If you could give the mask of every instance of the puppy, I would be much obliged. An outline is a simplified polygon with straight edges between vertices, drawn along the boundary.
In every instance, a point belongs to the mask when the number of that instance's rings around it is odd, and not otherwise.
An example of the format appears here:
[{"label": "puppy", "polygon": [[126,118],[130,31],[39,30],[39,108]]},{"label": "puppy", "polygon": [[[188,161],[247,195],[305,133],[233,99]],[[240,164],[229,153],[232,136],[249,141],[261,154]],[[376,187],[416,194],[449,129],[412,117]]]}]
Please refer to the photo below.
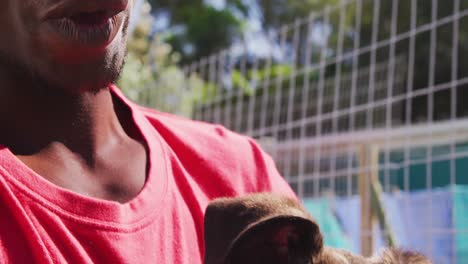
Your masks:
[{"label": "puppy", "polygon": [[254,194],[238,198],[222,198],[214,200],[208,207],[205,214],[205,264],[355,264],[430,264],[431,262],[424,256],[415,252],[396,249],[385,249],[380,255],[369,258],[362,257],[343,250],[335,249],[324,246],[323,237],[317,224],[302,206],[296,200],[271,194]]}]

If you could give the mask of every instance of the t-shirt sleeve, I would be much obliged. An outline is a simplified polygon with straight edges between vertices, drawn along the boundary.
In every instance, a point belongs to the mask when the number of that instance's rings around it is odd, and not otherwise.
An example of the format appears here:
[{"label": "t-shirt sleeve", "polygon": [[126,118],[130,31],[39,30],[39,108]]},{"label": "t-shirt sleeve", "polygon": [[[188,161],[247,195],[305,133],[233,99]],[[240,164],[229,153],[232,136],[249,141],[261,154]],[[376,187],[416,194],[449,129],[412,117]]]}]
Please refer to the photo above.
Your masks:
[{"label": "t-shirt sleeve", "polygon": [[157,117],[152,117],[156,112],[148,117],[152,124],[170,147],[171,151],[183,165],[184,171],[190,175],[191,188],[200,189],[200,193],[203,193],[210,199],[222,196],[237,196],[249,193],[268,192],[285,195],[289,197],[296,197],[289,185],[279,173],[273,160],[257,143],[254,139],[234,132],[221,125],[215,125],[202,122],[189,120],[162,113]]},{"label": "t-shirt sleeve", "polygon": [[284,178],[278,171],[275,163],[271,156],[264,151],[253,139],[247,138],[248,141],[253,154],[253,159],[255,162],[255,174],[256,178],[253,179],[256,183],[257,192],[268,192],[285,195],[290,197],[297,198],[296,195],[291,188]]}]

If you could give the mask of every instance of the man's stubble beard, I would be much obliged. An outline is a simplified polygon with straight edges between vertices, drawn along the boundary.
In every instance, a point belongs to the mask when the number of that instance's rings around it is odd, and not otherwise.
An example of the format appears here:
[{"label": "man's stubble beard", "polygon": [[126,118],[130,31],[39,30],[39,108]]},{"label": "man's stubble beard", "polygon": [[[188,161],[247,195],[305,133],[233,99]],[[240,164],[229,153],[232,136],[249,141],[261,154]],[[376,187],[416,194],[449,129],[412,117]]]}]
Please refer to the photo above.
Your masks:
[{"label": "man's stubble beard", "polygon": [[[127,39],[129,22],[129,16],[127,16],[124,22],[122,30],[122,39],[123,51],[119,51],[110,58],[109,66],[100,65],[104,68],[97,69],[101,74],[91,77],[95,80],[67,80],[69,85],[64,84],[47,77],[31,64],[9,55],[0,49],[0,78],[8,77],[13,80],[19,80],[28,86],[26,87],[17,86],[13,89],[28,91],[34,94],[39,94],[52,95],[51,92],[58,93],[90,92],[95,94],[115,83],[119,80],[124,67],[127,54],[127,47],[126,43]],[[70,86],[74,86],[73,81],[86,84],[76,89],[70,89]],[[9,89],[0,87],[0,94],[2,89]]]}]

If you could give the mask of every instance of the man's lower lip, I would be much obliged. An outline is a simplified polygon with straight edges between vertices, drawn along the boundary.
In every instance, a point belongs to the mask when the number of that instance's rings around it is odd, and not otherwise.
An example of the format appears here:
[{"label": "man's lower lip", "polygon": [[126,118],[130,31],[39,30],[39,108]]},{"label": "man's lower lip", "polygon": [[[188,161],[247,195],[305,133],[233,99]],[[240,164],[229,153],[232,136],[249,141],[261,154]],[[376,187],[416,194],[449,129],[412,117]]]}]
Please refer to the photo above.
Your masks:
[{"label": "man's lower lip", "polygon": [[118,17],[115,16],[102,23],[96,24],[79,24],[69,18],[64,18],[49,20],[48,23],[56,34],[57,34],[64,40],[78,46],[84,46],[95,47],[106,46],[111,43],[116,34],[119,29]]}]

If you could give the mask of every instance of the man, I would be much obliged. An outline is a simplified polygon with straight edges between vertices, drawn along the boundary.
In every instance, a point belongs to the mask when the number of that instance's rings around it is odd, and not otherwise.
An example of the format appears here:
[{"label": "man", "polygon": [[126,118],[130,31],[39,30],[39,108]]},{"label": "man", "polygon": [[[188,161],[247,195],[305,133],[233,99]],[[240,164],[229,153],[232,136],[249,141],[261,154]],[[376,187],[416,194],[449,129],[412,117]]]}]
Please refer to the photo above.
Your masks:
[{"label": "man", "polygon": [[0,134],[0,263],[201,263],[203,258],[203,214],[209,200],[221,196],[231,196],[260,191],[277,192],[293,196],[292,192],[277,172],[271,159],[251,140],[228,131],[221,127],[187,120],[136,106],[123,97],[113,84],[117,80],[124,61],[129,15],[133,4],[132,0],[2,0],[0,4]]}]

